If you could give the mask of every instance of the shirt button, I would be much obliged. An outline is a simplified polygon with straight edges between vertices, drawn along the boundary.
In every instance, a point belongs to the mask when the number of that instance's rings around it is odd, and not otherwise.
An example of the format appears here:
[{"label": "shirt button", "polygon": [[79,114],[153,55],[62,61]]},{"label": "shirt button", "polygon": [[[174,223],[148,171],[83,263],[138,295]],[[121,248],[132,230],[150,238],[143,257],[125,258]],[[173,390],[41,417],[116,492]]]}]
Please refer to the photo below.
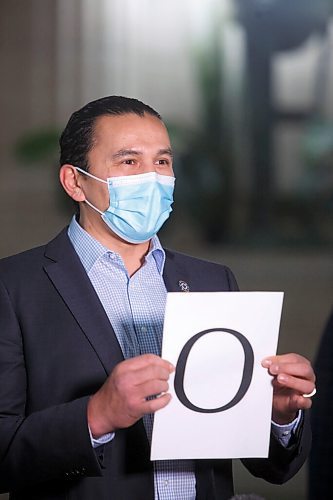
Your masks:
[{"label": "shirt button", "polygon": [[147,327],[143,326],[142,328],[141,326],[141,332],[143,333],[147,333]]},{"label": "shirt button", "polygon": [[290,433],[290,431],[285,431],[281,434],[284,436],[288,436]]},{"label": "shirt button", "polygon": [[165,486],[168,486],[169,482],[169,480],[165,480],[164,483]]}]

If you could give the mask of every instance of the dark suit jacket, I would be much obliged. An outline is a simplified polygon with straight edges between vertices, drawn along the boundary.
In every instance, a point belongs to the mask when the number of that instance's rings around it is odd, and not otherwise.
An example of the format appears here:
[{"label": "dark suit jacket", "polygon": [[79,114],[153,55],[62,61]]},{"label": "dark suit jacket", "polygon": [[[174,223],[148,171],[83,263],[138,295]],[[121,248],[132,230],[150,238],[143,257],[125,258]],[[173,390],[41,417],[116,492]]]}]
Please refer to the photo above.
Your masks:
[{"label": "dark suit jacket", "polygon": [[312,421],[313,443],[310,455],[309,468],[309,499],[314,500],[328,499],[333,497],[332,478],[333,436],[333,309],[325,329],[320,343],[315,363],[317,393],[313,400],[313,406],[311,411],[312,417]]},{"label": "dark suit jacket", "polygon": [[[64,230],[49,244],[0,261],[0,491],[12,491],[12,499],[133,500],[153,500],[153,478],[147,439],[142,421],[127,429],[117,431],[113,442],[93,450],[88,431],[86,409],[89,396],[99,388],[115,365],[123,359],[119,345],[102,306]],[[236,290],[237,286],[232,274],[226,267],[167,251],[164,277],[168,291],[179,291],[178,280],[184,280],[192,291],[211,291]],[[286,450],[272,438],[270,460],[243,460],[247,467],[255,474],[277,483],[283,482],[294,474],[303,463],[308,445],[304,424],[296,442]],[[206,460],[196,462],[197,499],[228,499],[233,493],[231,460]]]}]

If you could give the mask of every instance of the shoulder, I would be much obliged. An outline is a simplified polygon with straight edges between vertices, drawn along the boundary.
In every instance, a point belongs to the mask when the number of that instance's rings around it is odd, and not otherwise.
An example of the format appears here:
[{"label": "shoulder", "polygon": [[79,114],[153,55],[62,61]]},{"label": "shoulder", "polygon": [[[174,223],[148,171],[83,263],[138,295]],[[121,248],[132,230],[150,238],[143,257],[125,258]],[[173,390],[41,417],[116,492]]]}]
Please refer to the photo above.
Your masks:
[{"label": "shoulder", "polygon": [[238,290],[238,286],[233,273],[228,266],[219,263],[213,262],[181,253],[172,250],[166,249],[166,274],[178,276],[185,281],[190,283],[193,285],[189,289],[198,291],[203,290]]},{"label": "shoulder", "polygon": [[228,266],[219,263],[196,257],[176,251],[165,248],[166,258],[176,263],[180,263],[186,265],[209,268],[225,268]]},{"label": "shoulder", "polygon": [[3,273],[10,272],[14,270],[19,268],[24,267],[31,265],[34,261],[39,260],[43,256],[45,249],[45,245],[27,250],[17,254],[13,255],[0,259],[0,272]]},{"label": "shoulder", "polygon": [[175,265],[180,265],[193,268],[214,269],[216,270],[226,268],[227,266],[214,262],[204,259],[196,257],[180,252],[169,249],[165,249],[166,259]]},{"label": "shoulder", "polygon": [[52,246],[56,243],[61,247],[65,247],[69,244],[70,245],[67,233],[67,229],[65,228],[50,242],[28,250],[0,259],[0,279],[13,278],[24,275],[26,280],[29,275],[31,275],[36,272],[37,269],[41,269],[46,261],[49,260],[46,256],[48,247]]}]

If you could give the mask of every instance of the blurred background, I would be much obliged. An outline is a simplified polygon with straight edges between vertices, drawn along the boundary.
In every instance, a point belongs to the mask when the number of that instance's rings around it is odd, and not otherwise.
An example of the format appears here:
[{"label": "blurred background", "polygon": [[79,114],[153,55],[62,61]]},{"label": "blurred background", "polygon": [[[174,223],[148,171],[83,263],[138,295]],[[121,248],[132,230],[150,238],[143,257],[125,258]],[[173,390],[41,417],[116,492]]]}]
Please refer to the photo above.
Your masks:
[{"label": "blurred background", "polygon": [[[159,111],[168,126],[176,154],[176,191],[174,213],[160,235],[164,244],[185,252],[229,265],[233,269],[242,290],[283,290],[286,296],[278,352],[296,351],[314,359],[320,335],[332,305],[333,279],[332,249],[333,245],[333,0],[70,0],[0,0],[0,104],[1,116],[0,151],[0,221],[1,227],[0,258],[43,243],[55,235],[69,220],[72,208],[63,195],[57,179],[58,137],[72,112],[89,101],[105,95],[118,94],[141,99]],[[272,486],[250,476],[241,465],[235,464],[235,484],[237,493],[257,493],[270,500],[300,500],[306,498],[306,467],[285,486]]]}]

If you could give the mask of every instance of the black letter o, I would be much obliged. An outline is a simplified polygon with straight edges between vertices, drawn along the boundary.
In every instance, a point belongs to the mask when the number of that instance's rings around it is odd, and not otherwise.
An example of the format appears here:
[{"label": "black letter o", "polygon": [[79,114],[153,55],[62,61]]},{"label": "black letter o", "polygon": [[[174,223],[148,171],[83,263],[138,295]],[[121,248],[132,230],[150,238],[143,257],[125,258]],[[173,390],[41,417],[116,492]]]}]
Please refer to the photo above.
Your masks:
[{"label": "black letter o", "polygon": [[[202,413],[215,413],[224,411],[229,409],[236,405],[245,395],[250,385],[252,379],[254,359],[254,353],[251,345],[244,335],[234,330],[222,328],[215,328],[202,331],[190,338],[184,346],[179,356],[176,366],[174,385],[176,394],[178,398],[184,406],[191,410]],[[232,400],[221,407],[208,409],[198,407],[192,403],[187,397],[184,390],[184,378],[186,365],[189,354],[195,342],[205,335],[214,332],[223,332],[228,333],[236,337],[243,347],[245,358],[242,378],[240,386],[236,394]]]}]

